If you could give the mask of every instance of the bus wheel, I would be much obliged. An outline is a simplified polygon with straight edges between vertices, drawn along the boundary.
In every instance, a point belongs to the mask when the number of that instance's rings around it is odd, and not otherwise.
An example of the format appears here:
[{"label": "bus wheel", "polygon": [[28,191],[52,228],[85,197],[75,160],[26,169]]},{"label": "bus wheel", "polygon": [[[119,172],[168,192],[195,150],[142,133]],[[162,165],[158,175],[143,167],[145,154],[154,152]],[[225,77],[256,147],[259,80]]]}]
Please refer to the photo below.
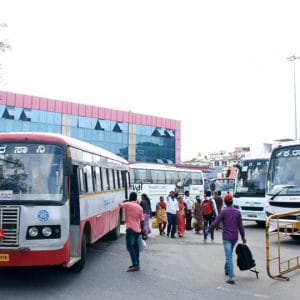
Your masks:
[{"label": "bus wheel", "polygon": [[117,240],[120,236],[120,217],[119,217],[117,226],[111,231],[107,234],[107,238],[110,240]]},{"label": "bus wheel", "polygon": [[71,267],[71,270],[75,272],[81,272],[84,267],[86,260],[87,250],[86,239],[86,235],[87,234],[83,233],[81,243],[81,259]]}]

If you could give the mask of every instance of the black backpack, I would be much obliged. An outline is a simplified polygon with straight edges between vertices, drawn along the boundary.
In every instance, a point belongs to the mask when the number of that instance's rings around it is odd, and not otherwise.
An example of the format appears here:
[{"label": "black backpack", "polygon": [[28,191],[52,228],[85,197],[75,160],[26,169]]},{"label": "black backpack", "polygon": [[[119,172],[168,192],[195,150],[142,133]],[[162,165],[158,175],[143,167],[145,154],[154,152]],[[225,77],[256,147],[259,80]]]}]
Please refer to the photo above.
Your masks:
[{"label": "black backpack", "polygon": [[[256,266],[255,260],[254,260],[251,252],[249,248],[246,244],[240,244],[242,243],[238,244],[235,250],[235,251],[237,255],[237,264],[240,270],[242,271],[246,270],[250,270],[250,271],[256,273],[256,277],[258,278],[258,273],[259,273],[254,267]],[[251,270],[253,268],[255,269],[253,270]]]}]

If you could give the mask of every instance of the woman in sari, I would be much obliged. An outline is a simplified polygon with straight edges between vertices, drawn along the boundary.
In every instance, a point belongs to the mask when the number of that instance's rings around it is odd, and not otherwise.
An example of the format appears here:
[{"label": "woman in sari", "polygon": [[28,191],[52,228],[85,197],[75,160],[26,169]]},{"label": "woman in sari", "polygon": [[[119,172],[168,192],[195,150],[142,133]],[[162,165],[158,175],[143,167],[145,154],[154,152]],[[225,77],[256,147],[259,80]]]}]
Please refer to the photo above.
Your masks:
[{"label": "woman in sari", "polygon": [[196,201],[194,205],[194,216],[196,220],[195,227],[195,233],[198,234],[199,234],[203,227],[202,209],[201,205],[201,201],[200,196],[197,196],[196,199]]},{"label": "woman in sari", "polygon": [[166,204],[164,201],[164,197],[162,196],[160,196],[159,200],[160,200],[156,205],[156,216],[158,224],[159,231],[160,235],[164,235],[165,234],[165,230],[164,232],[167,222]]},{"label": "woman in sari", "polygon": [[151,232],[150,223],[152,210],[151,209],[151,203],[149,198],[146,193],[141,195],[141,200],[140,205],[141,205],[143,209],[144,219],[144,231],[147,236],[151,234]]},{"label": "woman in sari", "polygon": [[183,234],[184,236],[186,226],[185,225],[185,220],[186,212],[185,214],[186,209],[184,201],[182,196],[178,196],[178,207],[179,209],[177,215],[177,219],[178,235],[179,237],[183,237]]}]

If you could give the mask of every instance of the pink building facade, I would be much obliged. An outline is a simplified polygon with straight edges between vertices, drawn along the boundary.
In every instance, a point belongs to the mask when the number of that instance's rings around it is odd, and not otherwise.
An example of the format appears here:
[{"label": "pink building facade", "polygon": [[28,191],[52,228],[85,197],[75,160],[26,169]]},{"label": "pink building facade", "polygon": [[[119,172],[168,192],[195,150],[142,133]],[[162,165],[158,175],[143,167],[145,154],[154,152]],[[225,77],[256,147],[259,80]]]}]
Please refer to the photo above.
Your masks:
[{"label": "pink building facade", "polygon": [[0,91],[0,132],[28,131],[49,132],[55,132],[74,137],[97,145],[123,157],[131,162],[136,162],[181,163],[181,124],[179,120],[175,120],[147,115],[76,103],[3,91]]}]

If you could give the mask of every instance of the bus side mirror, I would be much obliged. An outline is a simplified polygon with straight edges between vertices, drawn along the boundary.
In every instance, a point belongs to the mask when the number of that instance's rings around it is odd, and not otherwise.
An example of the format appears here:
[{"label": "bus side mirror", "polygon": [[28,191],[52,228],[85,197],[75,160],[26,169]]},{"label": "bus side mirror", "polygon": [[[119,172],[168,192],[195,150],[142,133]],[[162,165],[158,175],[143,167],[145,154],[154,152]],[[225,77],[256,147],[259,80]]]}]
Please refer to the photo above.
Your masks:
[{"label": "bus side mirror", "polygon": [[65,161],[64,162],[64,167],[63,165],[64,171],[63,169],[64,173],[64,176],[72,176],[73,174],[72,158],[70,157],[66,157]]}]

